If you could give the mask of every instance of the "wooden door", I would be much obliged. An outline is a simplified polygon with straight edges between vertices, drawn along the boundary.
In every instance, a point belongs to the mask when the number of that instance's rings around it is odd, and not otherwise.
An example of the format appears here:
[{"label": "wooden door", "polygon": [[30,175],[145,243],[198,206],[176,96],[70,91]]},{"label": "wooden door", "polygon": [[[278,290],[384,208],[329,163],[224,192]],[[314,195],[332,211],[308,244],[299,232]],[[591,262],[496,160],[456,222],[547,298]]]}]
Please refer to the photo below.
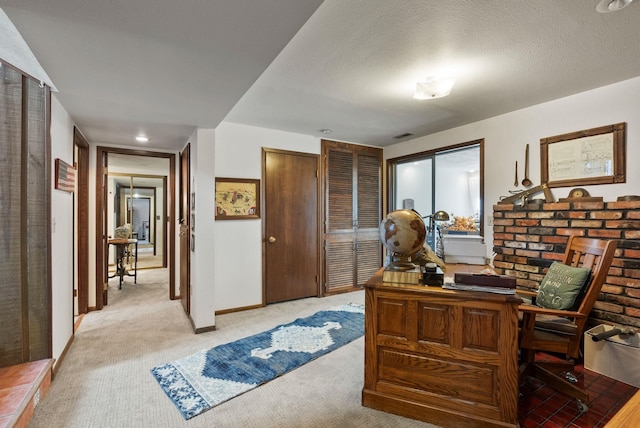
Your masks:
[{"label": "wooden door", "polygon": [[180,299],[185,312],[190,315],[190,144],[187,145],[180,155],[181,172],[180,173],[180,229],[179,233],[180,237]]},{"label": "wooden door", "polygon": [[318,155],[263,149],[264,215],[263,227],[264,237],[264,288],[265,304],[315,296],[319,296],[319,195],[318,164],[319,160]]}]

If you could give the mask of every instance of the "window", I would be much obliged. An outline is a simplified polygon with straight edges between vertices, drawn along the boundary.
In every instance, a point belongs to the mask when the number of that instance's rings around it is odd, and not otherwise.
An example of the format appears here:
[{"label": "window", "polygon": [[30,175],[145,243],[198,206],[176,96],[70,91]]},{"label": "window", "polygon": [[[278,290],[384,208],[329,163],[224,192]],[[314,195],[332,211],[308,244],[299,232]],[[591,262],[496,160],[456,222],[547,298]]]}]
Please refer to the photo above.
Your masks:
[{"label": "window", "polygon": [[389,211],[406,208],[415,210],[424,218],[428,228],[430,223],[429,216],[438,211],[445,211],[450,217],[449,222],[433,222],[434,229],[427,235],[427,243],[435,250],[438,246],[438,230],[452,224],[455,218],[466,224],[471,224],[479,235],[483,235],[483,162],[484,140],[477,140],[457,145],[388,160],[389,194]]}]

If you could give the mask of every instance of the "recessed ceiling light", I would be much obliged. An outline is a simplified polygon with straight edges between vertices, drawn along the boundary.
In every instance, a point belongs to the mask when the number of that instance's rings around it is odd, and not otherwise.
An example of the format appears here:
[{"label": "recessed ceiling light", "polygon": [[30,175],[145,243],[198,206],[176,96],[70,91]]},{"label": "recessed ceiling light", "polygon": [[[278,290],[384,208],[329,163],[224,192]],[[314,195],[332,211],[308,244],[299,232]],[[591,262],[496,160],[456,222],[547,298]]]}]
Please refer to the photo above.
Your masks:
[{"label": "recessed ceiling light", "polygon": [[321,129],[320,132],[326,135],[326,134],[330,134],[334,131],[330,129]]},{"label": "recessed ceiling light", "polygon": [[617,11],[624,8],[633,2],[633,0],[601,0],[596,7],[596,10],[601,13],[605,13]]},{"label": "recessed ceiling light", "polygon": [[149,138],[143,135],[140,135],[135,138],[137,142],[148,142]]}]

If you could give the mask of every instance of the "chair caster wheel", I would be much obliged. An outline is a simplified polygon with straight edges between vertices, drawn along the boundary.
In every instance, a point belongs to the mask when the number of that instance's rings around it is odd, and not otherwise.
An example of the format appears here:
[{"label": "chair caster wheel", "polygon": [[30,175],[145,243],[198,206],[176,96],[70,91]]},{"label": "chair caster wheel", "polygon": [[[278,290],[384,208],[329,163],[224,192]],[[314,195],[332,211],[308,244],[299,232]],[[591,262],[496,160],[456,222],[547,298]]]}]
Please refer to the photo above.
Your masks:
[{"label": "chair caster wheel", "polygon": [[568,372],[563,372],[563,374],[566,380],[572,383],[577,383],[578,381],[577,377],[572,373],[567,371]]},{"label": "chair caster wheel", "polygon": [[588,405],[580,400],[577,400],[577,406],[580,413],[586,413],[588,410]]}]

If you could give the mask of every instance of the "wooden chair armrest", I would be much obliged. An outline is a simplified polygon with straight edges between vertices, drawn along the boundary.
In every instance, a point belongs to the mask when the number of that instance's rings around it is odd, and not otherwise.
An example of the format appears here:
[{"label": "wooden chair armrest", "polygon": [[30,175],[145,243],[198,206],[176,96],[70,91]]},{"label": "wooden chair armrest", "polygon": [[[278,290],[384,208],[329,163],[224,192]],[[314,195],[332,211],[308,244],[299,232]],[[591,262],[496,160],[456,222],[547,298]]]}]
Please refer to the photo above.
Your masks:
[{"label": "wooden chair armrest", "polygon": [[518,310],[524,313],[537,314],[553,315],[558,316],[562,316],[572,318],[585,318],[588,316],[582,313],[573,311],[544,308],[533,305],[520,304]]},{"label": "wooden chair armrest", "polygon": [[516,294],[519,294],[525,296],[531,297],[535,297],[537,296],[537,292],[536,291],[521,289],[516,289]]}]

